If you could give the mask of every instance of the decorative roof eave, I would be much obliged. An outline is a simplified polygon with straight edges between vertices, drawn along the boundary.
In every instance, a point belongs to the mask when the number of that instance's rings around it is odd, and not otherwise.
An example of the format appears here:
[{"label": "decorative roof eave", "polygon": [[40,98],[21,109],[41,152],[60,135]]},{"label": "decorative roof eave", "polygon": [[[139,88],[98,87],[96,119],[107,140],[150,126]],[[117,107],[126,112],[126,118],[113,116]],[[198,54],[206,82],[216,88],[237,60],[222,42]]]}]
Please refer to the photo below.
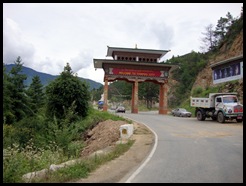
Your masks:
[{"label": "decorative roof eave", "polygon": [[111,47],[107,46],[108,48],[107,54],[106,57],[108,56],[112,56],[114,51],[129,52],[147,53],[150,54],[159,54],[161,59],[166,53],[170,51],[171,50],[161,50],[147,49],[131,48],[127,48]]},{"label": "decorative roof eave", "polygon": [[167,64],[163,63],[156,63],[140,62],[132,62],[132,61],[130,62],[120,61],[108,59],[93,59],[94,64],[94,68],[96,69],[99,68],[103,68],[103,63],[119,64],[134,65],[143,65],[148,66],[165,67],[170,67],[170,71],[172,71],[176,69],[177,67],[178,69],[178,65]]},{"label": "decorative roof eave", "polygon": [[243,54],[239,55],[235,57],[230,58],[225,60],[214,63],[210,65],[210,68],[213,68],[220,65],[233,61],[240,59],[243,59]]}]

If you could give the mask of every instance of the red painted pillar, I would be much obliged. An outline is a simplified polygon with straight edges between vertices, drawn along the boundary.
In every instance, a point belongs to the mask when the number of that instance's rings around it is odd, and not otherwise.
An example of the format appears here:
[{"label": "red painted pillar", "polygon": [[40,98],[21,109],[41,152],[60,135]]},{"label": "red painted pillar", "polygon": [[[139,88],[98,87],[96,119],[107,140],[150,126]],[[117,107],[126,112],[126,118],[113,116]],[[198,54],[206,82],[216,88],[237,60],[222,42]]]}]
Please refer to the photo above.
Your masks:
[{"label": "red painted pillar", "polygon": [[132,103],[131,108],[132,108],[131,111],[133,113],[138,113],[138,80],[136,79],[133,84],[132,91],[132,101],[131,105]]},{"label": "red painted pillar", "polygon": [[131,103],[131,113],[133,113],[134,107],[134,81],[132,84],[132,94],[131,98],[132,96]]},{"label": "red painted pillar", "polygon": [[107,111],[108,107],[108,103],[107,105],[108,99],[108,79],[109,78],[105,77],[104,84],[104,98],[103,111]]},{"label": "red painted pillar", "polygon": [[168,111],[167,106],[167,83],[164,83],[160,84],[159,99],[159,114],[167,114]]}]

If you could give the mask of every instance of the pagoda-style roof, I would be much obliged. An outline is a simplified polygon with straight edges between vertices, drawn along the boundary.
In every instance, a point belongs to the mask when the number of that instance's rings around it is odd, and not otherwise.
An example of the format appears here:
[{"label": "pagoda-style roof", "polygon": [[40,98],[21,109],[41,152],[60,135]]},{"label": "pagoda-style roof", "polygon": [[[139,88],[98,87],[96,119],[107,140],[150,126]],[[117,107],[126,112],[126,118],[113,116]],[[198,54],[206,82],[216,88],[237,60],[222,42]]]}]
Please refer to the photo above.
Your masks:
[{"label": "pagoda-style roof", "polygon": [[96,69],[99,68],[103,68],[103,65],[106,64],[119,64],[127,66],[130,65],[134,65],[138,66],[139,65],[143,66],[156,67],[166,67],[170,69],[170,71],[172,71],[179,67],[177,65],[162,63],[150,63],[144,62],[146,63],[140,62],[142,63],[136,62],[129,62],[131,63],[124,61],[120,61],[108,59],[93,59],[94,64],[94,68]]},{"label": "pagoda-style roof", "polygon": [[163,57],[166,53],[170,51],[171,50],[162,50],[146,49],[140,49],[136,47],[134,48],[127,48],[111,47],[107,46],[108,48],[106,57],[108,56],[112,56],[112,57],[114,56],[114,52],[119,52],[136,53],[153,54],[154,54],[159,56],[159,58]]}]

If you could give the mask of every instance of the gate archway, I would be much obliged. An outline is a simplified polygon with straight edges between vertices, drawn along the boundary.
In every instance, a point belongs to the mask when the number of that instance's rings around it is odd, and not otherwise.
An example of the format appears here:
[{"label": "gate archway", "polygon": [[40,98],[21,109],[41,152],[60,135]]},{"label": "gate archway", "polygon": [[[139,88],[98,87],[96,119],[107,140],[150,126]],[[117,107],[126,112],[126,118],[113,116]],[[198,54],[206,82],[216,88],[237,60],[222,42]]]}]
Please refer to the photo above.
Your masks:
[{"label": "gate archway", "polygon": [[132,89],[131,112],[134,113],[138,113],[138,89],[139,83],[147,81],[159,84],[160,87],[159,92],[159,114],[167,114],[168,108],[167,100],[168,84],[168,79],[170,71],[174,70],[178,66],[164,63],[159,63],[160,60],[169,50],[138,49],[137,47],[133,48],[127,48],[109,47],[108,45],[107,56],[112,57],[112,59],[93,59],[95,69],[100,68],[104,69],[104,100],[103,111],[107,111],[108,107],[108,83],[118,80],[123,80],[132,83]]}]

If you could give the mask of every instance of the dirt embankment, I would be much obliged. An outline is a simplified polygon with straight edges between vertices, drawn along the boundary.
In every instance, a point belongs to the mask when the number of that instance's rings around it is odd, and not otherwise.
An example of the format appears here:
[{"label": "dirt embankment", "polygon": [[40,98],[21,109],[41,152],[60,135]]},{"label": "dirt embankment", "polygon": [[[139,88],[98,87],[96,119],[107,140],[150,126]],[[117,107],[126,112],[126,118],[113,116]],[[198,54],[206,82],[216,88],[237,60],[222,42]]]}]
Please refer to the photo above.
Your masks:
[{"label": "dirt embankment", "polygon": [[[152,149],[154,142],[154,135],[145,125],[133,122],[134,130],[133,135],[129,138],[135,141],[133,145],[129,150],[119,157],[101,166],[90,174],[88,178],[79,179],[79,180],[70,181],[70,183],[111,183],[124,182],[131,173],[136,170],[147,157]],[[88,133],[86,142],[87,146],[81,153],[82,156],[87,156],[99,150],[104,149],[115,146],[117,141],[120,139],[120,126],[127,123],[123,121],[118,121],[106,120],[108,121],[101,122],[90,131]]]}]

